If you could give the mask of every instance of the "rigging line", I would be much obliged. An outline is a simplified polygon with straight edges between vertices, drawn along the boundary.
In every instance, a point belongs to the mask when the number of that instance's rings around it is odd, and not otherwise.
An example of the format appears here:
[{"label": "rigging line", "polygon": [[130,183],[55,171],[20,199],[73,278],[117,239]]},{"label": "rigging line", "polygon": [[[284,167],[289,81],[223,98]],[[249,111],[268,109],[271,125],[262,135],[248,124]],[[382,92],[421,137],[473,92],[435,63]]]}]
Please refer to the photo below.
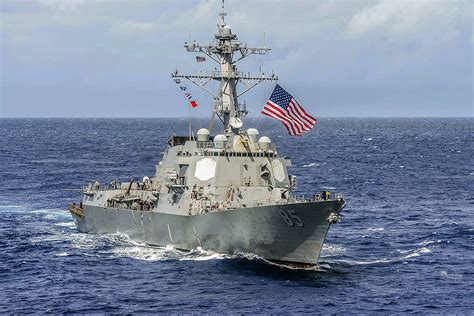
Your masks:
[{"label": "rigging line", "polygon": [[189,140],[192,140],[191,129],[191,107],[188,103],[188,128],[189,136]]},{"label": "rigging line", "polygon": [[[272,82],[265,82],[261,91],[263,95],[261,99],[262,103],[261,107],[263,107],[267,100],[269,98],[272,91],[272,86],[276,83]],[[260,57],[262,57],[262,62],[264,66],[265,71],[267,72],[270,62],[269,60],[270,58],[269,54],[264,54],[266,55]],[[261,109],[258,114],[258,117],[256,117],[256,124],[259,128],[263,121],[263,117],[260,113]],[[264,47],[266,47],[267,43],[266,36],[266,32],[264,32],[263,35]]]},{"label": "rigging line", "polygon": [[[190,105],[190,101],[187,97],[187,102],[186,104],[188,108],[188,135],[190,141],[191,139],[191,118]],[[189,87],[187,81],[185,80],[184,84],[185,90],[187,93],[191,93],[189,91]]]},{"label": "rigging line", "polygon": [[200,87],[204,90],[210,94],[215,97],[219,97],[214,93],[198,82],[191,79],[192,78],[186,77],[185,78],[190,81],[196,85]]},{"label": "rigging line", "polygon": [[[251,122],[252,126],[258,129],[262,120],[261,109],[266,102],[268,86],[271,82],[263,81],[256,96],[257,102],[258,102],[257,107]],[[253,62],[260,68],[260,72],[267,73],[267,66],[268,54],[263,54],[263,56],[258,55]],[[266,34],[264,31],[263,36],[263,40],[264,48],[266,48]]]},{"label": "rigging line", "polygon": [[[190,140],[194,140],[194,132],[193,134],[194,125],[192,113],[192,107],[190,101],[192,100],[186,99],[188,100],[187,104],[188,108],[188,128],[189,138]],[[184,81],[184,85],[185,87],[187,92],[190,93],[189,85],[187,80]],[[193,98],[194,102],[196,100],[194,96]]]},{"label": "rigging line", "polygon": [[263,120],[263,117],[261,113],[261,109],[264,105],[269,96],[270,85],[271,83],[270,82],[266,82],[260,91],[260,98],[259,102],[261,103],[259,106],[259,110],[256,117],[255,116],[256,126],[257,130],[261,125]]},{"label": "rigging line", "polygon": [[212,131],[214,124],[215,117],[216,113],[213,108],[211,115],[211,119],[209,125],[209,129],[208,129],[210,134],[212,135]]}]

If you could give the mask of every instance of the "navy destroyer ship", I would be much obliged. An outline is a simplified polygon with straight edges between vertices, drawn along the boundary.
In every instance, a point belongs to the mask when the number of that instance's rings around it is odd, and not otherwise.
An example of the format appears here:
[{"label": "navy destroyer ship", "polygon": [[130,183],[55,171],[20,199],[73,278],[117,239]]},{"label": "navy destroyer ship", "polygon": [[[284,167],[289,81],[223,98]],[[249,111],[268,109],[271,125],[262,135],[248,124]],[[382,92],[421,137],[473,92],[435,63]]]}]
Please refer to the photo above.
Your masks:
[{"label": "navy destroyer ship", "polygon": [[[171,245],[177,249],[190,250],[199,248],[224,254],[252,253],[267,260],[286,264],[306,266],[316,265],[329,227],[340,220],[340,213],[346,203],[341,193],[317,194],[308,199],[295,197],[296,177],[287,173],[291,163],[289,158],[280,154],[275,145],[268,136],[261,136],[256,128],[242,129],[247,109],[238,98],[261,82],[277,82],[278,76],[262,74],[255,76],[238,71],[236,63],[253,54],[268,54],[270,49],[249,47],[240,41],[225,22],[224,4],[213,43],[208,45],[201,45],[196,42],[185,42],[186,51],[205,55],[220,66],[213,71],[191,75],[182,74],[176,70],[170,75],[177,83],[187,80],[202,88],[212,95],[214,100],[211,123],[208,128],[201,128],[195,135],[172,136],[154,175],[140,180],[121,183],[115,180],[105,185],[98,182],[88,184],[83,190],[84,196],[81,202],[70,204],[68,208],[74,219],[79,231],[91,233],[126,233],[131,239],[151,245],[164,246]],[[211,134],[216,115],[222,123],[221,132],[216,135]],[[216,94],[208,88],[208,83],[213,81],[220,83]]]}]

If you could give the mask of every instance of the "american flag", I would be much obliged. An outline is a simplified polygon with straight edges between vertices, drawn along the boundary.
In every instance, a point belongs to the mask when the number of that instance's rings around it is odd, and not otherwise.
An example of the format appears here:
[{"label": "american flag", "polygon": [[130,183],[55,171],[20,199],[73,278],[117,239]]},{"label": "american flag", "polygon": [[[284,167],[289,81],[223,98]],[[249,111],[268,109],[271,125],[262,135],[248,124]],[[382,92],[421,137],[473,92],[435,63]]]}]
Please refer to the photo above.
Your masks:
[{"label": "american flag", "polygon": [[284,90],[281,86],[277,84],[261,113],[265,115],[278,120],[281,121],[291,136],[299,136],[311,130],[317,120],[306,112],[303,107],[301,107],[291,94]]}]

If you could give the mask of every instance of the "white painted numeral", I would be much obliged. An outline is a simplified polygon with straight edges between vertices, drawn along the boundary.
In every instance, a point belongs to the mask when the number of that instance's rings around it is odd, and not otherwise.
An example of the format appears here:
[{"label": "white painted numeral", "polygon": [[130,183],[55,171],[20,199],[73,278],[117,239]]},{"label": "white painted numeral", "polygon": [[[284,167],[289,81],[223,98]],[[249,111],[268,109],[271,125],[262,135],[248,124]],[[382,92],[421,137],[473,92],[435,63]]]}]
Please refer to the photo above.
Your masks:
[{"label": "white painted numeral", "polygon": [[284,211],[285,210],[280,210],[280,214],[282,218],[288,226],[293,227],[295,226],[295,222],[297,227],[304,227],[304,223],[302,221],[298,216],[296,211],[292,210]]}]

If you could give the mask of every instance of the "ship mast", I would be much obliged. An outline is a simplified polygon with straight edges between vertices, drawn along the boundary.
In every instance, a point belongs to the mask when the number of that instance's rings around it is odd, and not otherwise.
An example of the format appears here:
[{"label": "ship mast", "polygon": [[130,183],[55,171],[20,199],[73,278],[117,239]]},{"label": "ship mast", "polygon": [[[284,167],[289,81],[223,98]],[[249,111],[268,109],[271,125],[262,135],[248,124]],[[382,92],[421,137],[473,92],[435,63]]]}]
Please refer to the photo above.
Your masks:
[{"label": "ship mast", "polygon": [[[236,64],[243,59],[251,55],[257,54],[262,55],[267,54],[271,48],[256,48],[248,47],[247,44],[239,41],[237,35],[232,33],[231,28],[225,22],[226,14],[224,4],[224,0],[222,0],[222,10],[219,14],[220,18],[220,22],[217,26],[218,30],[214,37],[214,43],[207,45],[200,45],[196,41],[190,42],[185,42],[184,46],[188,52],[203,53],[220,65],[220,70],[216,69],[215,71],[191,75],[181,74],[177,70],[171,74],[174,80],[186,79],[190,81],[203,89],[214,97],[214,101],[213,118],[215,112],[223,124],[225,134],[231,134],[238,133],[238,130],[242,124],[242,119],[248,112],[245,105],[238,102],[238,98],[253,88],[261,82],[266,81],[277,81],[278,77],[272,73],[271,75],[266,75],[262,72],[256,76],[238,71]],[[207,86],[213,80],[220,81],[220,86],[217,94],[211,91]],[[243,90],[239,93],[236,88],[239,83],[243,86]]]}]

